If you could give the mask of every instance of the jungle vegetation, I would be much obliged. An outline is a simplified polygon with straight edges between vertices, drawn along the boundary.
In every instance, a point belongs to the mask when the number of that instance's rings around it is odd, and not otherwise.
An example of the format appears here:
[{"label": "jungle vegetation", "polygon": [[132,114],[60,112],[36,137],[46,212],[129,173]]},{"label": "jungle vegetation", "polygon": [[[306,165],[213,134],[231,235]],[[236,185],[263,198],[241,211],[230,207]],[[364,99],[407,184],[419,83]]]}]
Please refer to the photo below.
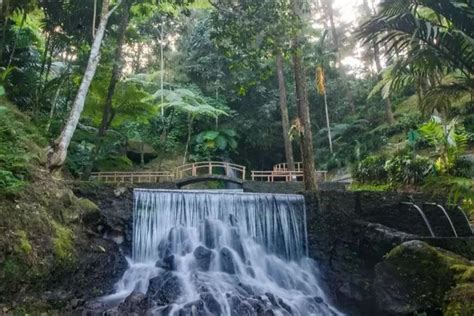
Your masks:
[{"label": "jungle vegetation", "polygon": [[[169,170],[184,162],[210,159],[232,161],[254,170],[270,170],[275,163],[303,161],[307,190],[315,189],[314,169],[328,170],[334,179],[350,176],[357,182],[353,188],[444,190],[472,205],[473,180],[474,84],[474,7],[469,0],[373,0],[351,1],[351,21],[344,14],[348,1],[314,0],[193,0],[3,0],[0,10],[0,192],[14,194],[28,181],[31,161],[36,159],[51,173],[73,179],[87,179],[92,171],[125,170]],[[43,154],[36,158],[23,144],[33,139]],[[20,128],[19,117],[28,118],[29,126]]]}]

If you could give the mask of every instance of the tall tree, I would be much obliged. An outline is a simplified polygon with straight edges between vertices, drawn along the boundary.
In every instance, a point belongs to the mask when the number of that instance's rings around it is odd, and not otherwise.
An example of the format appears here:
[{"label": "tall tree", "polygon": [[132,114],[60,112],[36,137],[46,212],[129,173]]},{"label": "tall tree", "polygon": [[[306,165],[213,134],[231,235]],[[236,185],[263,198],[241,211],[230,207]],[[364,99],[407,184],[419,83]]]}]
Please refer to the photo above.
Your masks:
[{"label": "tall tree", "polygon": [[[291,28],[290,22],[286,15],[286,4],[280,1],[266,0],[250,3],[242,1],[238,9],[230,11],[228,5],[223,1],[218,1],[212,2],[220,13],[221,25],[220,27],[225,36],[230,37],[234,45],[239,46],[239,51],[243,51],[247,59],[251,56],[257,60],[257,63],[261,63],[266,58],[273,57],[275,61],[279,94],[279,102],[282,125],[282,130],[285,153],[285,158],[290,170],[294,170],[294,165],[293,150],[289,134],[290,126],[289,121],[287,95],[285,78],[284,73],[284,60],[283,55],[288,50],[290,37],[288,33]],[[241,32],[243,26],[246,32]],[[244,24],[241,22],[245,20]]]},{"label": "tall tree", "polygon": [[302,152],[305,189],[311,191],[317,189],[314,154],[313,141],[308,98],[307,94],[306,75],[305,66],[304,68],[301,49],[302,45],[302,39],[301,32],[303,15],[302,10],[303,0],[291,0],[291,13],[296,22],[300,27],[296,28],[292,44],[293,54],[292,56],[296,90],[297,106],[299,119],[302,126],[302,134],[300,138]]},{"label": "tall tree", "polygon": [[114,57],[111,77],[107,91],[107,94],[103,110],[102,119],[97,134],[95,145],[91,152],[90,161],[89,165],[86,169],[83,176],[86,180],[88,178],[93,168],[98,154],[102,146],[103,140],[107,130],[110,126],[114,117],[113,99],[118,81],[119,82],[123,67],[123,48],[125,40],[127,27],[129,22],[130,10],[132,4],[132,0],[124,0],[122,13],[117,36],[117,42]]},{"label": "tall tree", "polygon": [[287,96],[286,85],[284,75],[284,70],[283,57],[282,53],[277,53],[276,58],[276,64],[278,81],[279,91],[279,100],[280,108],[282,123],[283,137],[285,149],[285,156],[289,171],[294,171],[294,161],[292,144],[289,136],[290,127],[287,102]]},{"label": "tall tree", "polygon": [[120,4],[120,1],[113,9],[109,10],[109,0],[103,0],[100,22],[92,45],[86,69],[66,123],[59,137],[47,148],[48,164],[48,168],[52,171],[60,169],[64,164],[66,159],[68,148],[75,131],[84,107],[85,100],[90,86],[96,71],[100,58],[100,50],[108,21],[110,17]]}]

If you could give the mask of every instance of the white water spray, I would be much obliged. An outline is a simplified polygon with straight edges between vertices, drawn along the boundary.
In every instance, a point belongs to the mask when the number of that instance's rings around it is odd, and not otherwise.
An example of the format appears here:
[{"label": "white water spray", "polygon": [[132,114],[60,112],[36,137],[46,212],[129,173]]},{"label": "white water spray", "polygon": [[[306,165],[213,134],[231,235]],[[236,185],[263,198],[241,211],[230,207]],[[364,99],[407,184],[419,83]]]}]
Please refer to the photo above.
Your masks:
[{"label": "white water spray", "polygon": [[330,305],[319,284],[314,263],[306,256],[306,239],[304,198],[299,195],[254,194],[233,192],[145,190],[136,189],[134,195],[134,215],[133,258],[128,269],[116,287],[116,293],[103,299],[107,301],[123,300],[134,291],[145,293],[152,303],[148,313],[158,315],[342,315]]}]

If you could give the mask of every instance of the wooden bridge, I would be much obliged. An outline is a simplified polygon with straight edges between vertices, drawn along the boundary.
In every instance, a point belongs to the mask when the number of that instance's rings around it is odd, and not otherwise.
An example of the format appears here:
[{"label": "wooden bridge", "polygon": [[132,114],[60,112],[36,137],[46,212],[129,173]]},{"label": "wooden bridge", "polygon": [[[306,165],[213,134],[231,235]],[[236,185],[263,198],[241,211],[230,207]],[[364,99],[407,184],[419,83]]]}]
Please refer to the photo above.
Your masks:
[{"label": "wooden bridge", "polygon": [[245,181],[246,171],[246,167],[228,162],[210,161],[186,164],[178,167],[175,172],[165,171],[115,172],[95,172],[91,174],[91,180],[109,183],[151,183],[174,182],[180,187],[188,184],[211,180],[221,180],[241,184]]},{"label": "wooden bridge", "polygon": [[[174,172],[166,171],[115,172],[95,172],[91,174],[91,180],[109,183],[152,183],[175,182],[178,187],[194,183],[213,180],[220,180],[240,184],[246,181],[246,167],[241,165],[219,161],[207,161],[187,164],[177,167]],[[298,182],[304,180],[303,170],[301,161],[295,164],[294,170],[290,171],[286,163],[276,164],[271,171],[251,171],[251,181],[278,182]],[[327,181],[327,171],[316,171],[317,181]]]}]

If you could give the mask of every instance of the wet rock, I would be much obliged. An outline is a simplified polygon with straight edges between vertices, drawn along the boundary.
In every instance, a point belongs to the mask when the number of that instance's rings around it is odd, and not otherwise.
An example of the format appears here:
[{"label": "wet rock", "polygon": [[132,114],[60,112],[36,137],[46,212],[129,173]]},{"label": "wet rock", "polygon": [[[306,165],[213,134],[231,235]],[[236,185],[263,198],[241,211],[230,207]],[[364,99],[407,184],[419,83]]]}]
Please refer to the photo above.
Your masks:
[{"label": "wet rock", "polygon": [[202,246],[200,246],[195,249],[193,253],[197,264],[198,269],[202,271],[208,271],[212,260],[214,257],[214,253],[210,250],[209,249]]},{"label": "wet rock", "polygon": [[255,298],[249,297],[251,298],[247,298],[246,300],[252,307],[257,313],[259,315],[261,315],[265,310],[265,303]]},{"label": "wet rock", "polygon": [[[183,227],[175,227],[170,230],[168,237],[168,251],[167,255],[174,253],[181,255],[184,255],[192,251],[192,243],[190,239],[188,230]],[[173,246],[171,249],[171,244]]]},{"label": "wet rock", "polygon": [[292,310],[290,306],[284,302],[280,297],[278,300],[279,305],[278,303],[278,305],[288,312],[290,314],[292,314]]},{"label": "wet rock", "polygon": [[163,259],[163,264],[164,262],[165,269],[170,270],[176,270],[176,259],[174,255],[171,255]]},{"label": "wet rock", "polygon": [[266,316],[275,316],[275,314],[273,310],[269,309],[268,309],[264,311],[263,315]]},{"label": "wet rock", "polygon": [[215,223],[208,219],[206,219],[204,223],[204,243],[206,247],[210,249],[214,249],[216,246],[216,241],[217,241],[220,234],[219,228]]},{"label": "wet rock", "polygon": [[277,301],[275,297],[272,293],[268,293],[269,292],[265,293],[265,294],[270,302],[273,306],[278,306],[278,305]]},{"label": "wet rock", "polygon": [[246,316],[254,315],[257,313],[256,312],[252,306],[247,302],[243,300],[237,296],[231,296],[228,300],[231,310],[231,316]]},{"label": "wet rock", "polygon": [[89,301],[85,304],[83,309],[85,314],[88,315],[101,315],[102,313],[106,308],[105,304],[103,302],[96,300],[91,300],[93,301]]},{"label": "wet rock", "polygon": [[246,260],[242,243],[240,236],[240,234],[237,228],[233,228],[231,231],[231,245],[234,250],[238,253],[242,261],[245,261]]},{"label": "wet rock", "polygon": [[205,310],[205,305],[203,301],[202,300],[198,300],[193,302],[185,304],[178,312],[178,316],[195,316],[193,315],[200,316],[205,316],[209,315]]},{"label": "wet rock", "polygon": [[134,292],[128,296],[123,303],[118,306],[118,312],[121,314],[125,314],[130,315],[134,313],[138,315],[142,315],[145,314],[149,306],[148,300],[146,295],[142,293],[138,292]]},{"label": "wet rock", "polygon": [[324,301],[321,297],[317,296],[315,298],[314,296],[314,301],[319,304],[323,303]]},{"label": "wet rock", "polygon": [[253,278],[257,277],[256,276],[254,269],[250,266],[246,266],[246,272]]},{"label": "wet rock", "polygon": [[220,253],[220,263],[221,271],[225,272],[229,274],[235,274],[235,267],[234,258],[232,252],[227,248],[225,247],[220,250],[219,255]]},{"label": "wet rock", "polygon": [[200,295],[201,299],[204,303],[207,310],[207,311],[213,315],[220,315],[222,314],[222,310],[220,305],[218,301],[216,300],[212,294],[208,293],[204,293]]},{"label": "wet rock", "polygon": [[229,221],[231,225],[232,226],[236,226],[238,222],[237,218],[232,214],[230,214],[229,217]]},{"label": "wet rock", "polygon": [[147,295],[155,301],[159,305],[165,305],[173,303],[178,299],[181,294],[181,283],[178,277],[171,272],[168,271],[159,275],[159,276],[152,279],[151,278],[148,290]]}]

